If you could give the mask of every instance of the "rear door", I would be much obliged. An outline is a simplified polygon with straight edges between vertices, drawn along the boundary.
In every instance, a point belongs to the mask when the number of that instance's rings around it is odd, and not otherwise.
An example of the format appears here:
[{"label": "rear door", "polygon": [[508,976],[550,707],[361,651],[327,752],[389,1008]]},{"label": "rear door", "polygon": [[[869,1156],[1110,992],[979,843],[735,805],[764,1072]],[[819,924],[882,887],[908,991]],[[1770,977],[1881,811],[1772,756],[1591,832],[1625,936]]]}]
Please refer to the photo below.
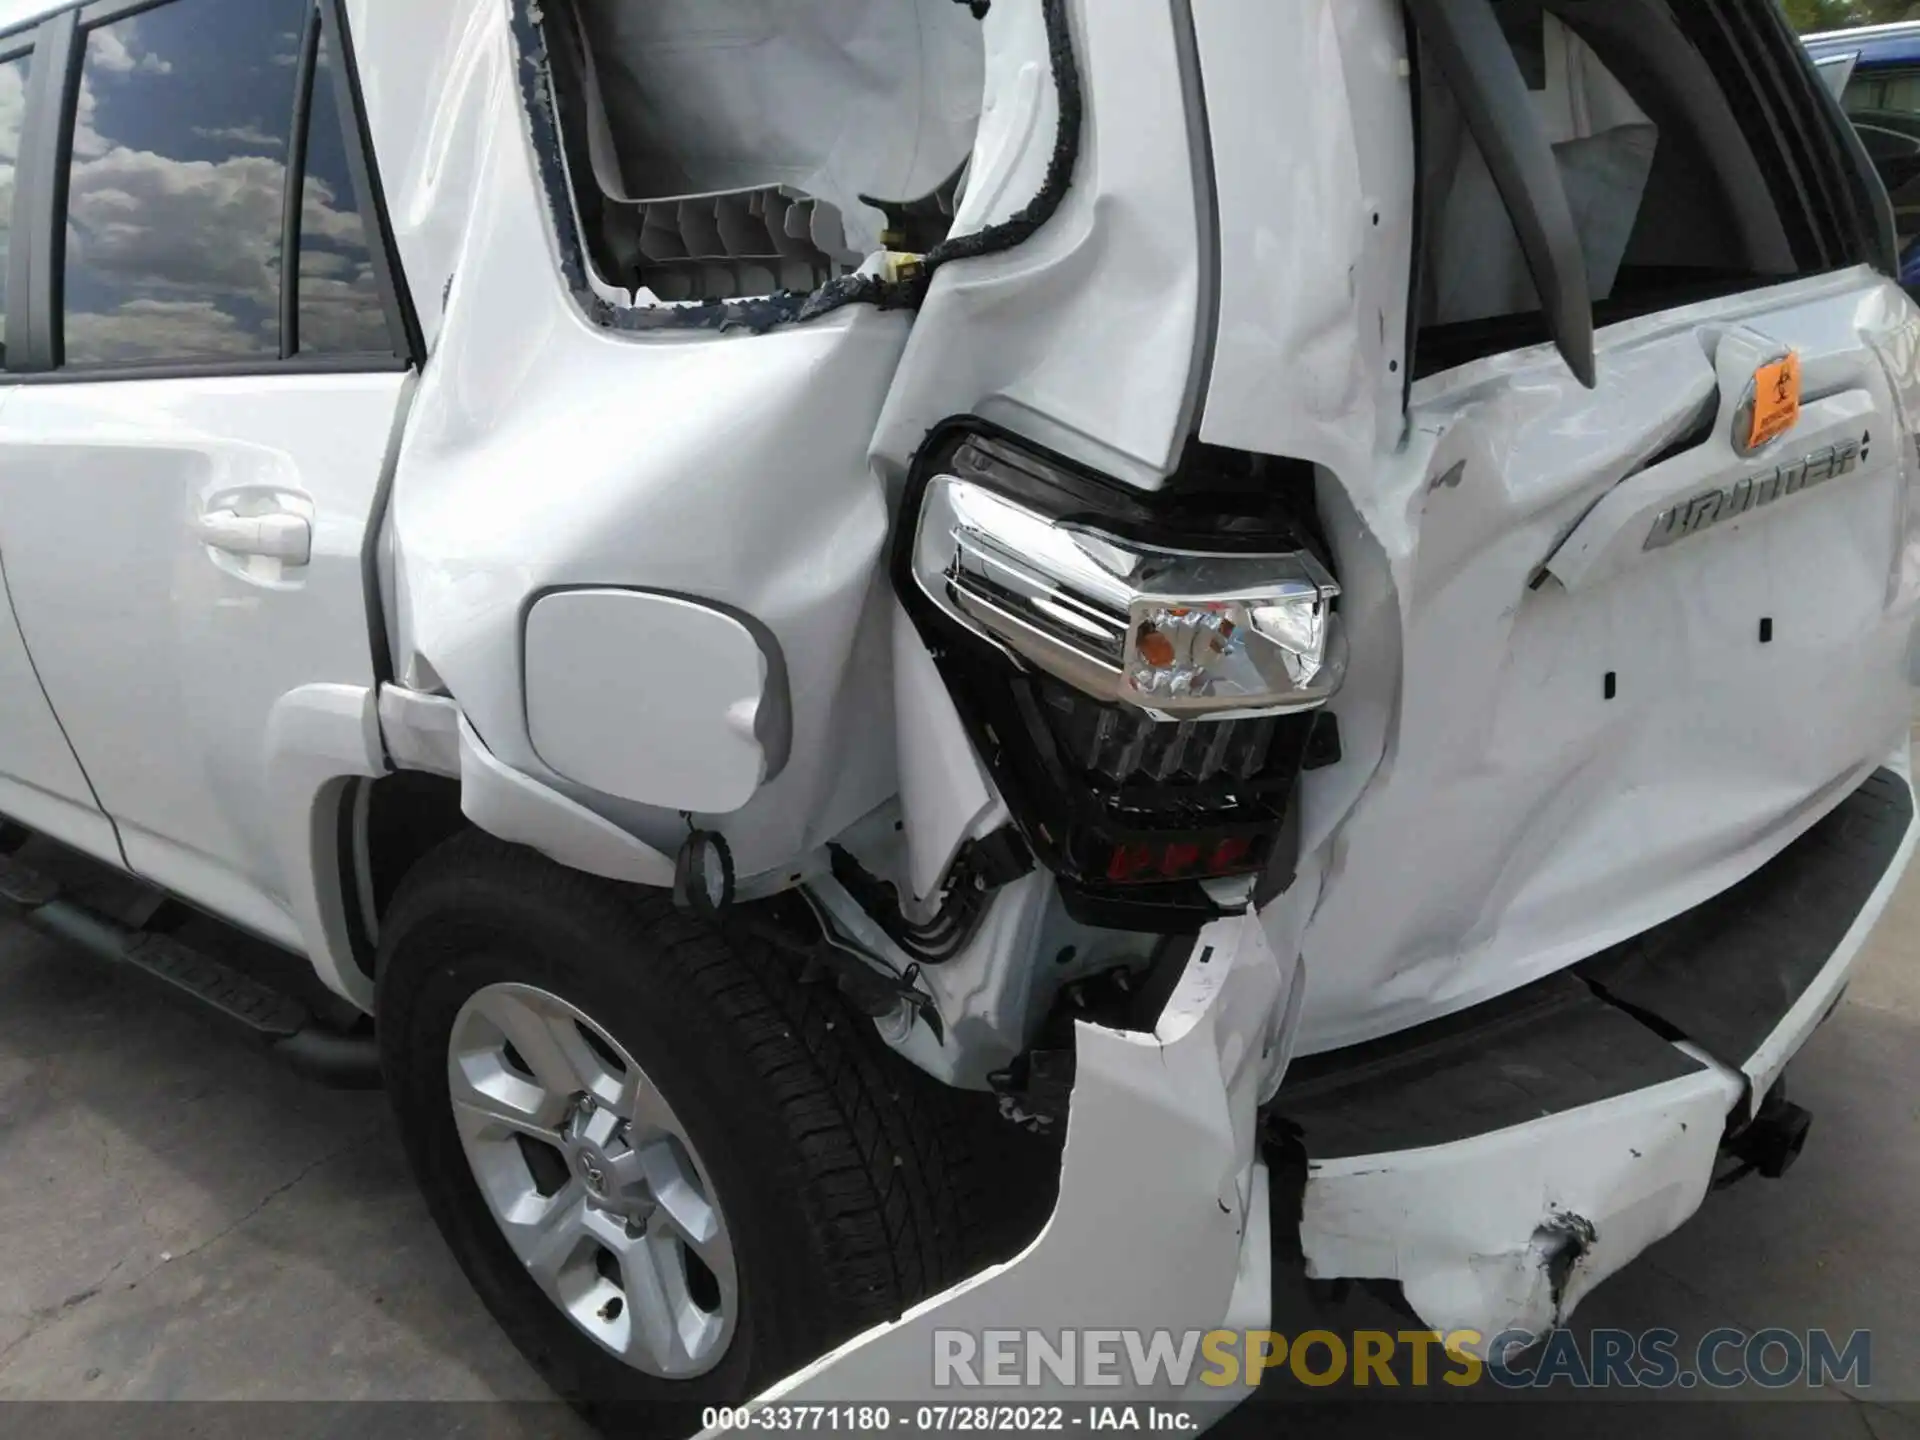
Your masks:
[{"label": "rear door", "polygon": [[[7,551],[0,546],[0,813],[117,863],[120,859],[112,828],[98,806],[41,687],[5,593]],[[25,99],[34,64],[32,26],[0,39],[0,165],[6,181],[0,193],[0,318],[8,314],[10,259],[14,181],[25,123]],[[8,339],[24,331],[24,305],[7,331]],[[0,414],[13,393],[0,373]],[[6,354],[0,347],[0,372],[5,368]]]},{"label": "rear door", "polygon": [[7,357],[14,391],[0,415],[0,542],[15,612],[45,689],[136,871],[271,938],[299,944],[269,837],[268,717],[288,691],[317,682],[371,686],[375,674],[363,553],[413,352],[378,223],[334,6],[308,0],[112,0],[57,14],[39,27],[28,107],[35,148],[22,158]]}]

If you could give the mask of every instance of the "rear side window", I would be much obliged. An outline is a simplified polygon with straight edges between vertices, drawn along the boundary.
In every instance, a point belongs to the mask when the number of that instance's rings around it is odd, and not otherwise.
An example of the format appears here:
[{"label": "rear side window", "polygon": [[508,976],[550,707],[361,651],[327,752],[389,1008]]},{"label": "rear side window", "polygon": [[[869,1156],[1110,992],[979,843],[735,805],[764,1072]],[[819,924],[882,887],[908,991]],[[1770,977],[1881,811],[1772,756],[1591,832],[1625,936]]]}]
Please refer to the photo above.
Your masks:
[{"label": "rear side window", "polygon": [[[1596,326],[1867,259],[1854,197],[1840,178],[1847,166],[1798,47],[1761,9],[1723,0],[1494,0],[1492,8],[1526,87],[1529,117],[1550,147],[1579,241]],[[1416,373],[1427,373],[1548,338],[1538,290],[1507,205],[1447,77],[1422,48],[1420,121],[1424,247],[1419,293]]]},{"label": "rear side window", "polygon": [[178,0],[86,31],[69,174],[65,279],[65,359],[75,366],[133,360],[278,356],[283,197],[292,117],[290,72],[275,57],[296,57],[306,12],[301,0]]},{"label": "rear side window", "polygon": [[[351,82],[351,41],[337,0],[94,0],[82,8],[54,13],[16,41],[15,60],[0,49],[0,181],[19,193],[0,213],[0,292],[10,315],[4,364],[9,373],[234,373],[269,370],[298,362],[326,369],[403,369],[418,350],[417,330],[406,307]],[[35,83],[27,86],[29,44]]]},{"label": "rear side window", "polygon": [[288,351],[304,355],[365,353],[389,350],[392,343],[368,244],[368,229],[357,205],[337,98],[335,65],[330,46],[321,38],[316,50],[298,242],[297,330]]},{"label": "rear side window", "polygon": [[[0,323],[7,313],[7,285],[11,254],[11,221],[25,110],[26,90],[31,61],[30,55],[22,54],[0,61]],[[4,345],[0,342],[0,364],[4,364]]]}]

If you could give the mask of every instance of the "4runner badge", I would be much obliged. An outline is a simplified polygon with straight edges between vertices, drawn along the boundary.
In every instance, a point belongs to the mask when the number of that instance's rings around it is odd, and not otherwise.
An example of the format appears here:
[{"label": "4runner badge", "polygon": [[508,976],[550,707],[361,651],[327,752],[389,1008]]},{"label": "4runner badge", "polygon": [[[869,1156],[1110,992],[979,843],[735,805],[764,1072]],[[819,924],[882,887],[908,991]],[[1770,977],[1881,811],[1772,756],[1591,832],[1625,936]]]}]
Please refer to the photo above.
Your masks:
[{"label": "4runner badge", "polygon": [[1801,460],[1741,480],[1729,487],[1709,490],[1688,498],[1657,515],[1643,548],[1647,551],[1661,547],[1855,470],[1861,454],[1861,443],[1850,441],[1823,449]]}]

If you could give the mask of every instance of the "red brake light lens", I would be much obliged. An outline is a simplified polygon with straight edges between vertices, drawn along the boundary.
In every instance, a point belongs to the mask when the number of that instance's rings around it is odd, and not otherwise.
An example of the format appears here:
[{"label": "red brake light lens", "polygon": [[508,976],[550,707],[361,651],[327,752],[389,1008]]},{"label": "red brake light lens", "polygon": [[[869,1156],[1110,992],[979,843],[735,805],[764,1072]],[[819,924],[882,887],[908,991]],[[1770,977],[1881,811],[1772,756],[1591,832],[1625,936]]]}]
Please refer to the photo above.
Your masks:
[{"label": "red brake light lens", "polygon": [[1248,837],[1229,837],[1207,842],[1185,841],[1117,844],[1112,848],[1106,872],[1109,883],[1135,884],[1209,878],[1245,872],[1254,867],[1256,843]]}]

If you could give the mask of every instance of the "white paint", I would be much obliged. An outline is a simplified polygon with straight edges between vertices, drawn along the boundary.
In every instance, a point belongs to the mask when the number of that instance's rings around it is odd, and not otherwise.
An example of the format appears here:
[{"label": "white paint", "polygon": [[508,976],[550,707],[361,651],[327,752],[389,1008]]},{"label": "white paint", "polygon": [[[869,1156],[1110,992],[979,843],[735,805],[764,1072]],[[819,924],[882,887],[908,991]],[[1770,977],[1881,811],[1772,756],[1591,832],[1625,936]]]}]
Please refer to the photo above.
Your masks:
[{"label": "white paint", "polygon": [[[973,938],[958,954],[938,966],[921,966],[916,986],[930,998],[941,1021],[940,1034],[923,1022],[892,1033],[883,1028],[883,1038],[910,1061],[942,1083],[986,1091],[990,1074],[1007,1066],[1028,1044],[1053,993],[1043,968],[1022,962],[1050,951],[1042,941],[1060,901],[1049,876],[1037,871],[997,891]],[[810,880],[809,892],[831,913],[837,926],[871,955],[880,957],[897,976],[917,964],[912,956],[897,947],[836,882],[825,876]]]},{"label": "white paint", "polygon": [[[1188,969],[1205,947],[1231,972],[1177,1035],[1154,1037],[1081,1023],[1076,1028],[1077,1064],[1058,1203],[1043,1233],[1020,1255],[921,1302],[895,1322],[869,1330],[769,1389],[759,1400],[804,1403],[988,1399],[988,1393],[935,1388],[935,1330],[1013,1327],[1051,1334],[1063,1329],[1209,1330],[1228,1324],[1263,1325],[1270,1312],[1267,1221],[1266,1182],[1252,1150],[1254,1103],[1239,1063],[1271,1029],[1273,1009],[1244,1001],[1283,994],[1289,977],[1268,948],[1242,933],[1254,923],[1238,917],[1208,925]],[[1167,1385],[1142,1390],[1125,1383],[1098,1391],[1101,1402],[1173,1400],[1183,1392]],[[1001,1394],[1022,1403],[1089,1396],[1048,1382]],[[1244,1398],[1244,1391],[1206,1392],[1215,1401]]]},{"label": "white paint", "polygon": [[[1485,1343],[1508,1327],[1538,1331],[1566,1321],[1585,1294],[1692,1215],[1706,1192],[1729,1119],[1744,1121],[1837,1001],[1866,940],[1911,861],[1919,826],[1910,825],[1893,862],[1818,975],[1739,1070],[1730,1069],[1689,1043],[1675,1046],[1702,1066],[1700,1072],[1604,1101],[1448,1144],[1311,1163],[1304,1199],[1300,1238],[1310,1276],[1397,1279],[1421,1320],[1439,1330],[1476,1329]],[[1593,1234],[1556,1297],[1547,1267],[1556,1242],[1550,1228],[1571,1215],[1590,1223]],[[1912,783],[1905,742],[1888,762]]]},{"label": "white paint", "polygon": [[[296,910],[312,877],[285,869],[294,853],[276,840],[282,823],[268,737],[276,710],[290,693],[312,686],[373,686],[361,557],[403,375],[308,374],[18,386],[0,411],[0,544],[16,615],[49,696],[136,873],[279,943],[303,952],[326,950],[324,936],[304,932]],[[234,556],[206,545],[197,523],[210,511],[292,507],[308,518],[312,550],[307,564]]]},{"label": "white paint", "polygon": [[387,753],[396,769],[421,771],[457,778],[460,773],[459,708],[449,697],[425,694],[392,684],[381,685],[378,701],[379,723]]},{"label": "white paint", "polygon": [[261,806],[281,875],[285,875],[292,928],[323,983],[368,1013],[373,1009],[373,982],[355,963],[345,899],[348,882],[340,871],[339,806],[347,777],[376,777],[387,772],[374,691],[362,685],[318,684],[298,687],[280,698],[267,718],[265,738],[267,784]]},{"label": "white paint", "polygon": [[1237,1154],[1252,1154],[1257,1108],[1281,1078],[1272,1072],[1274,1057],[1286,1054],[1291,1044],[1290,1027],[1298,1023],[1300,1008],[1294,1001],[1300,974],[1297,952],[1275,952],[1260,918],[1250,913],[1210,922],[1196,939],[1193,954],[1160,1015],[1154,1034],[1164,1045],[1173,1046],[1216,1017],[1233,1016],[1231,1023],[1214,1025],[1220,1074],[1227,1089]]},{"label": "white paint", "polygon": [[[1541,1331],[1564,1320],[1591,1289],[1692,1215],[1706,1193],[1726,1115],[1743,1093],[1739,1074],[1709,1064],[1697,1073],[1579,1109],[1446,1145],[1311,1164],[1300,1232],[1309,1276],[1396,1279],[1423,1322],[1439,1331],[1478,1330],[1483,1344],[1510,1327]],[[1557,1298],[1546,1269],[1555,1243],[1539,1232],[1566,1216],[1591,1223],[1594,1239],[1577,1260]]]},{"label": "white paint", "polygon": [[[1492,357],[1402,391],[1413,168],[1404,25],[1392,0],[1192,0],[1221,235],[1215,275],[1180,6],[1071,5],[1089,112],[1083,150],[1061,211],[1025,246],[942,268],[918,317],[860,307],[764,335],[601,331],[564,289],[500,0],[405,6],[347,0],[366,102],[401,255],[432,351],[401,446],[382,569],[396,672],[445,695],[374,693],[361,559],[401,376],[301,376],[18,387],[0,409],[0,541],[20,630],[0,629],[0,789],[97,854],[111,847],[28,684],[22,634],[138,871],[309,954],[328,983],[365,1005],[346,945],[328,819],[344,781],[398,763],[456,776],[473,823],[594,875],[665,887],[688,801],[731,840],[743,881],[779,885],[818,863],[823,846],[900,794],[913,890],[929,895],[961,842],[1001,813],[922,646],[906,644],[882,563],[900,480],[933,423],[971,410],[1142,488],[1177,464],[1197,397],[1205,440],[1314,463],[1352,639],[1339,764],[1306,776],[1301,874],[1264,914],[1211,925],[1155,1036],[1083,1026],[1059,1206],[1034,1246],[782,1382],[782,1395],[901,1400],[926,1384],[933,1325],[1209,1327],[1265,1311],[1265,1215],[1252,1124],[1292,1052],[1381,1036],[1512,989],[1693,906],[1753,871],[1841,800],[1910,723],[1906,666],[1920,593],[1920,475],[1904,439],[1920,409],[1920,318],[1888,282],[1855,270],[1628,323],[1598,336],[1599,388],[1583,391],[1546,347]],[[1689,1079],[1457,1145],[1314,1169],[1302,1239],[1317,1273],[1398,1277],[1430,1322],[1481,1327],[1550,1317],[1693,1211],[1742,1076],[1713,1066]],[[1713,448],[1689,471],[1625,480],[1683,429],[1715,378],[1706,343],[1740,325],[1801,350],[1814,403],[1795,442],[1856,421],[1886,439],[1857,473],[1796,504],[1646,556],[1613,545],[1671,487],[1740,474]],[[973,1084],[1027,1043],[1051,993],[1031,962],[1069,929],[1046,875],[1005,889],[968,952],[925,976],[948,1040],[911,1025],[899,1048],[950,1084]],[[767,627],[791,676],[792,754],[783,769],[747,753],[765,681],[729,632],[708,692],[664,712],[649,756],[624,753],[618,720],[660,699],[637,679],[638,618],[534,602],[578,587],[669,592]],[[987,84],[962,232],[1012,214],[1045,174],[1058,122],[1038,5],[998,3],[986,20]],[[203,544],[201,517],[244,501],[309,523],[311,555],[236,556]],[[1806,998],[1747,1065],[1756,1081],[1775,1075],[1843,981],[1885,886]],[[1559,1210],[1591,1219],[1599,1236],[1558,1301],[1543,1291],[1541,1224]],[[1533,581],[1598,501],[1563,570]],[[1776,618],[1771,648],[1749,639],[1762,613]]]},{"label": "white paint", "polygon": [[598,815],[500,762],[488,749],[464,717],[460,721],[461,811],[478,827],[502,839],[529,846],[562,865],[615,880],[661,888],[672,886],[674,865],[671,857],[642,843]]},{"label": "white paint", "polygon": [[[1203,343],[1206,270],[1192,138],[1182,81],[1182,43],[1173,4],[1120,5],[1076,0],[1070,5],[1087,109],[1081,154],[1063,205],[1035,236],[1012,250],[946,265],[934,277],[874,438],[875,462],[896,481],[934,423],[957,414],[975,412],[1131,484],[1156,487],[1179,459]],[[1031,199],[1052,153],[1058,106],[1050,83],[1036,105],[1030,68],[1050,74],[1040,5],[994,5],[985,20],[989,93],[968,185],[986,198],[963,209],[969,222],[985,222]]]},{"label": "white paint", "polygon": [[728,838],[743,882],[781,870],[889,798],[896,788],[885,587],[878,573],[888,511],[865,451],[911,318],[861,307],[768,334],[609,333],[588,323],[559,275],[546,199],[537,182],[504,5],[465,0],[441,8],[355,7],[373,63],[362,70],[369,114],[416,295],[454,275],[402,445],[387,526],[394,566],[389,604],[398,676],[429,666],[500,762],[669,854],[686,830],[678,812],[570,782],[542,760],[529,735],[520,650],[526,608],[546,591],[587,586],[665,591],[755,619],[773,635],[793,680],[791,758],[743,807],[701,820]]},{"label": "white paint", "polygon": [[517,104],[507,32],[508,5],[472,0],[430,5],[399,5],[372,0],[347,0],[345,11],[354,42],[361,92],[397,247],[428,349],[437,350],[448,294],[467,250],[473,203],[498,145],[514,140],[496,124],[504,106]]},{"label": "white paint", "polygon": [[662,808],[720,814],[738,810],[753,796],[772,766],[757,725],[765,706],[777,712],[787,706],[782,675],[778,694],[769,694],[769,661],[750,629],[734,617],[676,596],[591,588],[553,593],[536,600],[527,615],[524,646],[527,717],[533,749],[557,774],[594,791]]},{"label": "white paint", "polygon": [[1053,152],[1059,119],[1058,96],[1049,64],[1042,8],[1022,5],[996,15],[990,11],[982,22],[984,89],[969,175],[953,219],[952,236],[971,235],[1010,218],[1040,189]]},{"label": "white paint", "polygon": [[1415,166],[1405,62],[1406,20],[1392,0],[1308,0],[1280,6],[1264,0],[1193,0],[1192,8],[1206,93],[1219,218],[1220,321],[1200,435],[1211,443],[1314,461],[1355,483],[1400,439]]},{"label": "white paint", "polygon": [[909,854],[910,883],[916,898],[929,896],[943,879],[961,844],[1007,822],[1006,809],[972,746],[951,697],[919,633],[897,602],[891,609],[894,706],[897,719],[900,798]]},{"label": "white paint", "polygon": [[[1645,549],[1656,518],[1670,506],[1704,492],[1744,480],[1755,480],[1834,445],[1858,444],[1887,410],[1884,376],[1873,348],[1856,345],[1822,357],[1814,381],[1820,396],[1804,403],[1799,422],[1788,432],[1750,455],[1740,455],[1733,442],[1740,411],[1757,368],[1780,356],[1780,343],[1743,325],[1713,338],[1710,357],[1679,346],[1651,347],[1648,358],[1672,368],[1673,393],[1699,406],[1719,391],[1711,432],[1704,443],[1623,479],[1592,508],[1546,564],[1549,571],[1567,591],[1588,590],[1627,570],[1667,563],[1666,548]],[[1828,494],[1824,485],[1781,498],[1714,527],[1715,534],[1735,535],[1773,524],[1782,513],[1827,502]],[[1851,484],[1852,474],[1824,482],[1835,487]],[[1671,542],[1674,547],[1699,543],[1695,536]]]},{"label": "white paint", "polygon": [[[1920,601],[1920,552],[1908,537],[1911,447],[1898,443],[1904,413],[1874,355],[1911,356],[1920,340],[1920,315],[1891,283],[1861,269],[1632,321],[1599,334],[1599,386],[1586,392],[1547,347],[1492,358],[1416,384],[1408,444],[1321,486],[1347,602],[1352,662],[1340,700],[1343,761],[1305,776],[1306,845],[1327,857],[1322,895],[1302,940],[1312,986],[1301,1038],[1305,1053],[1369,1040],[1505,993],[1685,911],[1753,872],[1843,799],[1906,734],[1912,704],[1905,663]],[[1742,460],[1716,435],[1684,483],[1721,486],[1828,441],[1856,421],[1877,440],[1855,473],[1648,554],[1632,528],[1673,482],[1656,469],[1619,483],[1684,429],[1715,378],[1704,340],[1743,325],[1801,351],[1811,403],[1808,420],[1761,457]],[[1571,589],[1539,570],[1591,511],[1610,539]],[[1594,504],[1617,492],[1633,523]],[[1758,642],[1761,618],[1773,619],[1771,644]]]},{"label": "white paint", "polygon": [[[0,603],[0,813],[59,839],[97,858],[119,865],[120,855],[111,824],[96,805],[86,779],[44,695],[11,608]],[[4,581],[6,550],[0,541],[0,581]],[[4,411],[10,392],[0,390],[0,411]]]}]

